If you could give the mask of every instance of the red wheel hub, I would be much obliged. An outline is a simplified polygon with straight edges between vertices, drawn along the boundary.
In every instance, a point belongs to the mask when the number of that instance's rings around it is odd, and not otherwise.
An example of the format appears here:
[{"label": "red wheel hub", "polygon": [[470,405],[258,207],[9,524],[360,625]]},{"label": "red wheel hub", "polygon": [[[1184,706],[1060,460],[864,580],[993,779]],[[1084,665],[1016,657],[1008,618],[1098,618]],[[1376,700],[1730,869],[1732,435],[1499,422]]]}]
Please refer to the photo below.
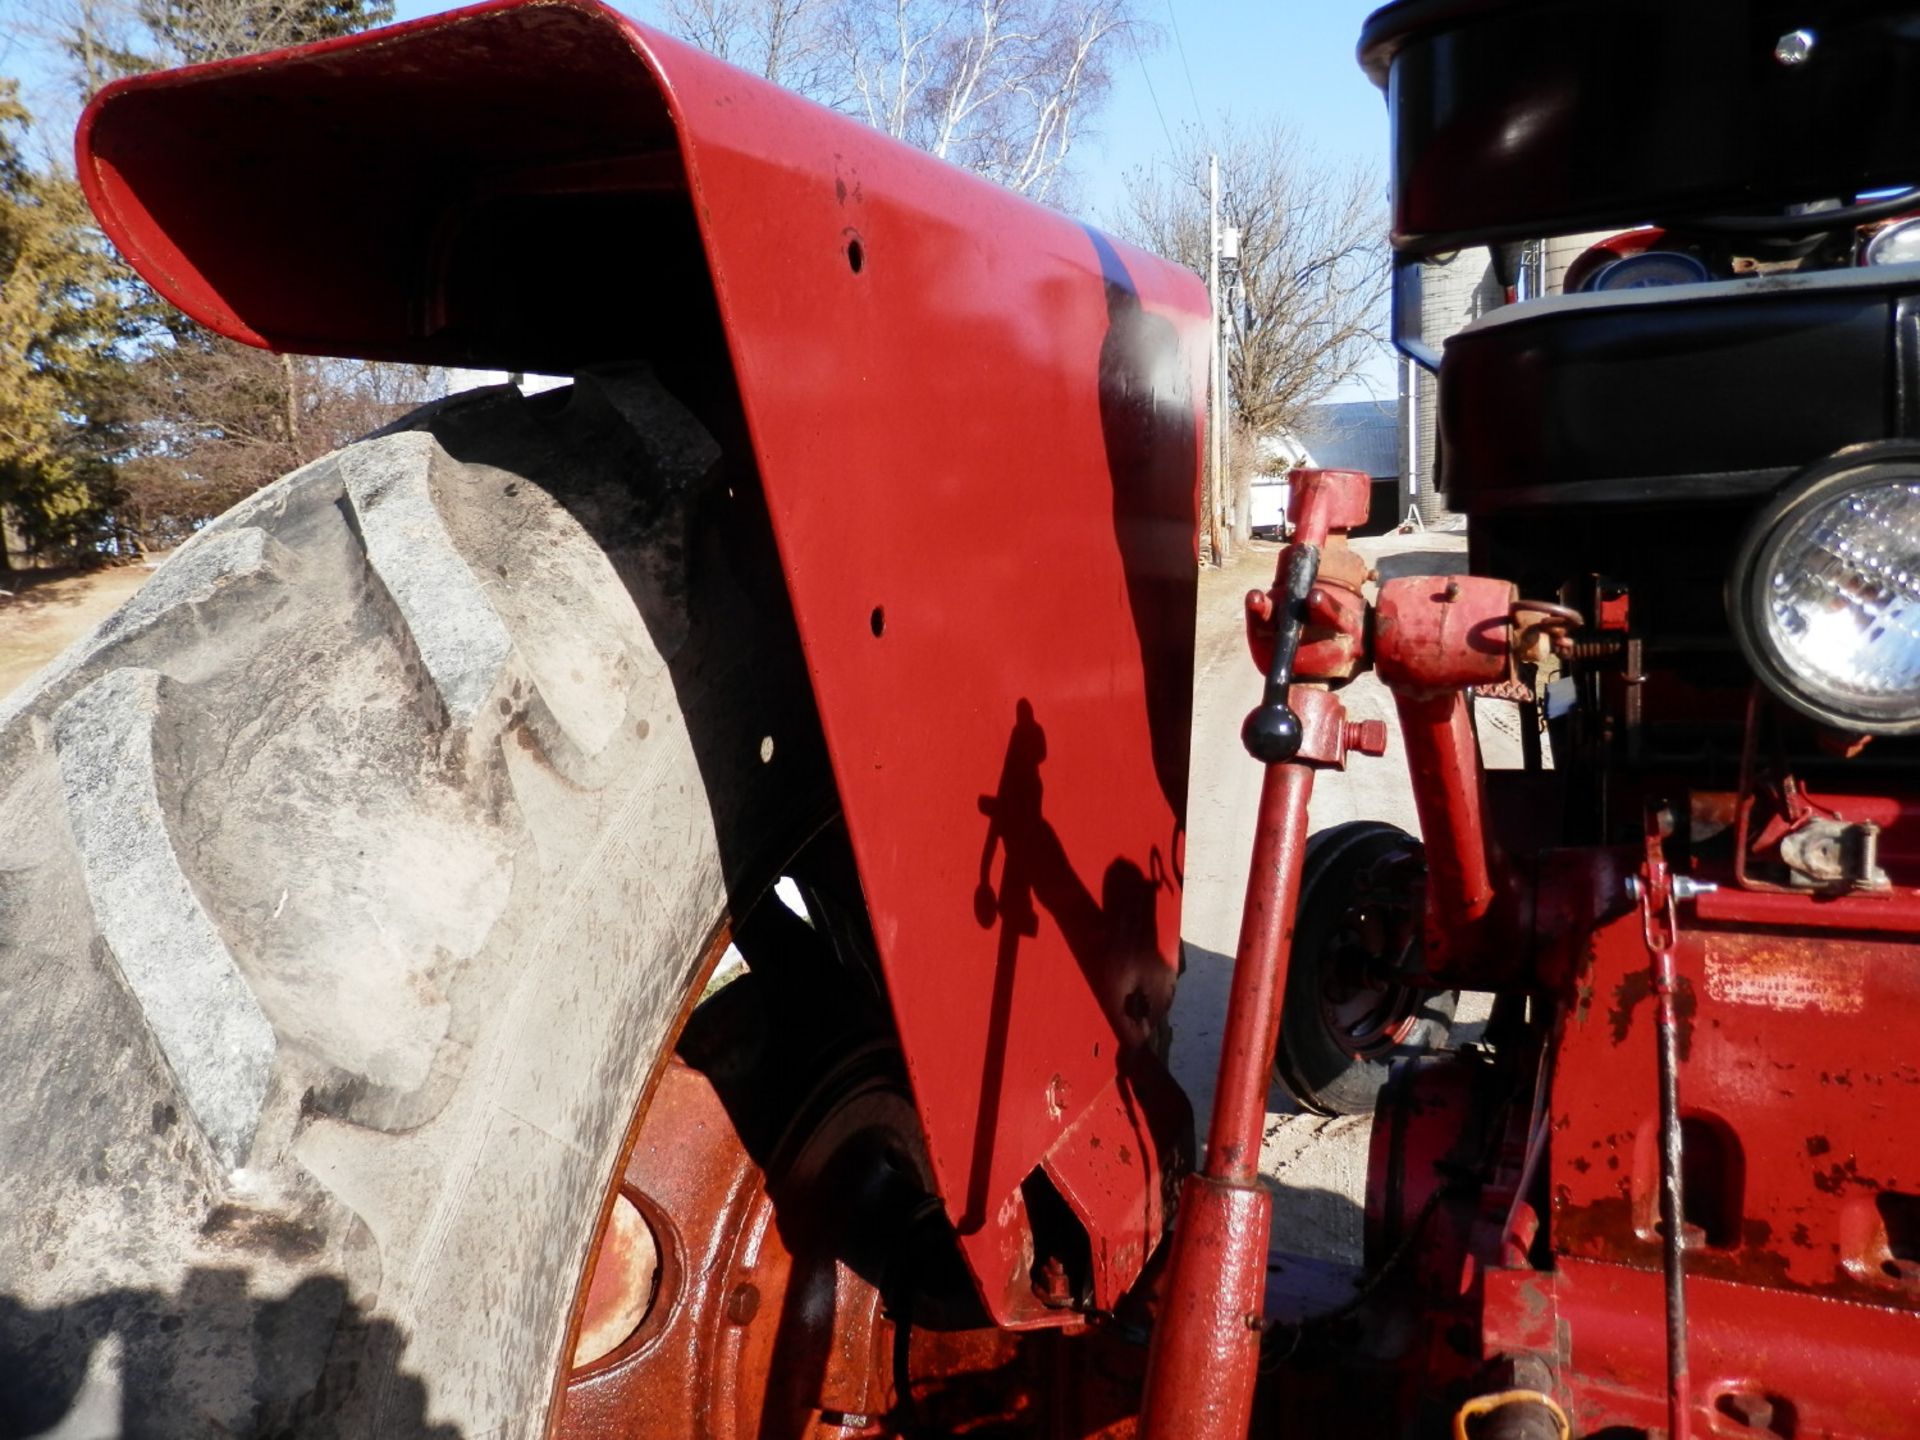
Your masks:
[{"label": "red wheel hub", "polygon": [[[676,1056],[665,1068],[626,1166],[610,1222],[597,1243],[579,1334],[619,1336],[610,1349],[569,1372],[555,1440],[680,1440],[684,1438],[898,1434],[905,1419],[896,1388],[895,1321],[881,1291],[893,1283],[874,1263],[848,1260],[847,1230],[872,1231],[865,1214],[899,1216],[893,1197],[920,1190],[918,1126],[912,1104],[885,1064],[888,1050],[874,1046],[848,1057],[813,1089],[786,1136],[761,1159],[751,1154],[713,1079]],[[1145,1351],[1105,1326],[1015,1334],[988,1329],[934,1330],[915,1324],[906,1359],[915,1431],[951,1435],[1018,1421],[1023,1432],[1060,1436],[1131,1436]]]}]

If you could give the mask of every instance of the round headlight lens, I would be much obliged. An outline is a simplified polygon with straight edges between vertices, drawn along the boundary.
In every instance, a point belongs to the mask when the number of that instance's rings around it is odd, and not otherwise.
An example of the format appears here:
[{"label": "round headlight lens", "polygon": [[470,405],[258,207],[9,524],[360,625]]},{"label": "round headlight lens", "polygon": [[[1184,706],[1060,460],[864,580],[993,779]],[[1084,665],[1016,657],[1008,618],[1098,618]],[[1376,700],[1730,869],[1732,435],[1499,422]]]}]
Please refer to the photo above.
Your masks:
[{"label": "round headlight lens", "polygon": [[1866,262],[1871,265],[1901,264],[1920,260],[1920,217],[1895,222],[1878,231],[1868,243],[1866,251]]},{"label": "round headlight lens", "polygon": [[1761,673],[1785,699],[1826,724],[1871,733],[1895,733],[1920,727],[1920,468],[1878,465],[1826,475],[1769,510],[1744,553],[1750,558],[1741,636]]},{"label": "round headlight lens", "polygon": [[1708,282],[1713,277],[1705,263],[1687,252],[1650,250],[1611,261],[1590,275],[1581,285],[1584,292],[1610,292]]}]

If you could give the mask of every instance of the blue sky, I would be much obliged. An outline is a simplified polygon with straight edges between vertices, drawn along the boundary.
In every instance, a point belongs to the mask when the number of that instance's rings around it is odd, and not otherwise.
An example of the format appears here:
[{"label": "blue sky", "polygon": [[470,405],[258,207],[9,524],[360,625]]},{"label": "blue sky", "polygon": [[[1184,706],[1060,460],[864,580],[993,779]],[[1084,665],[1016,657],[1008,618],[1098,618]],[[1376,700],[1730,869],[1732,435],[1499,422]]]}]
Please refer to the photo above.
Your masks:
[{"label": "blue sky", "polygon": [[[1216,134],[1227,112],[1250,120],[1274,113],[1290,121],[1297,134],[1330,158],[1368,159],[1383,166],[1387,131],[1383,102],[1355,64],[1354,49],[1370,0],[1138,0],[1141,17],[1160,31],[1158,46],[1120,60],[1109,105],[1097,120],[1097,133],[1083,136],[1078,161],[1080,208],[1094,220],[1110,212],[1120,195],[1127,170],[1166,153],[1169,135],[1193,125]],[[0,72],[23,76],[29,96],[50,113],[58,109],[30,39],[32,10],[27,0],[0,0]],[[453,8],[463,0],[397,0],[398,17],[405,20]],[[646,21],[656,11],[652,0],[615,0],[621,8]]]},{"label": "blue sky", "polygon": [[[1216,135],[1229,114],[1251,122],[1274,114],[1288,122],[1300,139],[1328,159],[1369,162],[1379,168],[1384,180],[1387,125],[1382,98],[1361,72],[1353,56],[1361,25],[1376,0],[1137,0],[1142,18],[1160,31],[1157,46],[1119,61],[1110,102],[1078,149],[1078,210],[1096,222],[1111,216],[1121,198],[1128,170],[1153,163],[1168,151],[1168,135],[1195,126]],[[0,0],[0,71],[26,74],[30,98],[39,87],[31,53],[9,43],[8,14],[25,12],[25,0]],[[1338,398],[1393,391],[1393,366],[1385,354],[1369,374],[1370,387],[1346,387]],[[456,0],[397,0],[402,20],[456,7]],[[645,22],[655,13],[654,0],[615,0]]]},{"label": "blue sky", "polygon": [[1245,0],[1142,0],[1144,16],[1159,25],[1164,42],[1154,51],[1121,67],[1099,139],[1090,143],[1081,168],[1086,199],[1097,213],[1112,204],[1128,169],[1166,151],[1166,129],[1178,136],[1182,124],[1217,128],[1225,111],[1247,120],[1277,114],[1327,157],[1372,161],[1384,172],[1387,128],[1383,99],[1361,72],[1353,56],[1361,24],[1374,5],[1353,0],[1285,0],[1250,3]]},{"label": "blue sky", "polygon": [[[1370,160],[1384,168],[1387,127],[1382,97],[1361,73],[1353,56],[1361,24],[1374,5],[1364,0],[1139,0],[1142,17],[1161,32],[1158,47],[1119,63],[1113,94],[1094,135],[1084,140],[1078,166],[1082,207],[1092,219],[1109,212],[1119,197],[1128,170],[1167,152],[1167,136],[1190,124],[1214,134],[1227,112],[1250,119],[1276,113],[1290,121],[1298,134],[1330,158]],[[454,0],[398,0],[399,18],[411,18],[455,7]],[[648,0],[616,0],[620,7],[646,22],[656,12]]]}]

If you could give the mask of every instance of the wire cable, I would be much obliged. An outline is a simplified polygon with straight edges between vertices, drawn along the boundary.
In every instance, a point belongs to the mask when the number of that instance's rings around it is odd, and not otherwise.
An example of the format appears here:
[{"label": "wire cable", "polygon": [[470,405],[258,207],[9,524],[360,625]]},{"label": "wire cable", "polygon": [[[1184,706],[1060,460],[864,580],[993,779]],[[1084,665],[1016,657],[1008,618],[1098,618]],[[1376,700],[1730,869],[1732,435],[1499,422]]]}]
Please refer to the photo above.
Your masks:
[{"label": "wire cable", "polygon": [[1145,63],[1144,55],[1136,45],[1135,54],[1155,112],[1167,143],[1169,159],[1177,154],[1177,149],[1150,78],[1150,74]]},{"label": "wire cable", "polygon": [[1202,133],[1208,139],[1209,149],[1216,148],[1212,145],[1210,130],[1199,102],[1188,62],[1173,0],[1166,0],[1166,5],[1172,25],[1172,29],[1195,113],[1196,121]]}]

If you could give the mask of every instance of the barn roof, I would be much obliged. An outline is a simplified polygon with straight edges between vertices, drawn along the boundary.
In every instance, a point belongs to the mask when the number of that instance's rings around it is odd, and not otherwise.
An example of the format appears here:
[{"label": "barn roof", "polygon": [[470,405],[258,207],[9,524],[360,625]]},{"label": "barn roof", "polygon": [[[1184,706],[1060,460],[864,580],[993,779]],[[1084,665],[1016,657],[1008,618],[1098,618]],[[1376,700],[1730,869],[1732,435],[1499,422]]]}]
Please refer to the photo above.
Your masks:
[{"label": "barn roof", "polygon": [[1397,477],[1400,470],[1398,404],[1392,399],[1324,403],[1310,408],[1297,433],[1320,468],[1363,470],[1378,479]]}]

